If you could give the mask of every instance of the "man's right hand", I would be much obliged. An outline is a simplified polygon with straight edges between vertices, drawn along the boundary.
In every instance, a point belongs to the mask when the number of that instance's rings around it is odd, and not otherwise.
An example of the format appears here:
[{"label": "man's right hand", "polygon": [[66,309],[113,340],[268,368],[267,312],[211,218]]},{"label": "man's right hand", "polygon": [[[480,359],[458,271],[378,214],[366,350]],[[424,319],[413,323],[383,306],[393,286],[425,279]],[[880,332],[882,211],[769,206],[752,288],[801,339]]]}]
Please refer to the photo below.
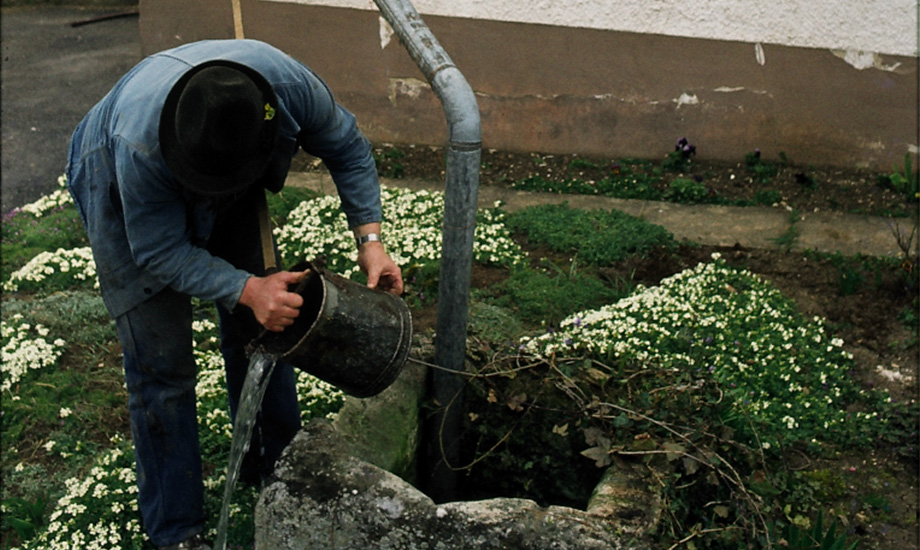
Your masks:
[{"label": "man's right hand", "polygon": [[263,277],[252,276],[247,281],[240,298],[239,303],[248,307],[254,312],[256,320],[268,330],[275,332],[281,332],[288,326],[292,325],[299,314],[299,309],[303,304],[303,298],[299,294],[288,291],[288,285],[300,283],[307,274],[303,272],[293,272],[283,271]]}]

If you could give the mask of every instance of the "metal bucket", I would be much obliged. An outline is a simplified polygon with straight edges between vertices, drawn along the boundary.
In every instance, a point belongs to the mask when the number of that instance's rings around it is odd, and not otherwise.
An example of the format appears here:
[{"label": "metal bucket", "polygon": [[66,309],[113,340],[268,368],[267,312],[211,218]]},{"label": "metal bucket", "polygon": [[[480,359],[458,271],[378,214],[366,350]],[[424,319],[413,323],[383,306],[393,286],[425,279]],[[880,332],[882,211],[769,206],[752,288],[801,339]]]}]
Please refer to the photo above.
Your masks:
[{"label": "metal bucket", "polygon": [[304,303],[294,324],[279,333],[265,331],[251,344],[251,348],[263,351],[337,387],[347,394],[357,397],[368,397],[378,394],[392,384],[401,371],[409,352],[412,334],[412,323],[409,309],[401,298],[386,292],[372,289],[320,268],[308,261],[293,267],[289,271],[310,270],[310,274],[294,290],[304,298]]}]

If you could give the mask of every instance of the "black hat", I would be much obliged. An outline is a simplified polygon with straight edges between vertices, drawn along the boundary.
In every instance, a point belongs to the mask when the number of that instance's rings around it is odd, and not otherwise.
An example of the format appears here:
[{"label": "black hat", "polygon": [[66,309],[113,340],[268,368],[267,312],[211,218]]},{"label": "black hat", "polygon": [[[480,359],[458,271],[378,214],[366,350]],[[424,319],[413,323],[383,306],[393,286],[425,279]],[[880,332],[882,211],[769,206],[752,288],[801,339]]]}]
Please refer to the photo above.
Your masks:
[{"label": "black hat", "polygon": [[238,193],[268,173],[277,172],[269,167],[281,161],[275,147],[278,130],[277,101],[274,91],[264,77],[256,71],[238,63],[220,60],[203,63],[191,69],[180,78],[167,96],[159,122],[159,136],[162,153],[169,169],[180,184],[199,195],[216,196]]}]

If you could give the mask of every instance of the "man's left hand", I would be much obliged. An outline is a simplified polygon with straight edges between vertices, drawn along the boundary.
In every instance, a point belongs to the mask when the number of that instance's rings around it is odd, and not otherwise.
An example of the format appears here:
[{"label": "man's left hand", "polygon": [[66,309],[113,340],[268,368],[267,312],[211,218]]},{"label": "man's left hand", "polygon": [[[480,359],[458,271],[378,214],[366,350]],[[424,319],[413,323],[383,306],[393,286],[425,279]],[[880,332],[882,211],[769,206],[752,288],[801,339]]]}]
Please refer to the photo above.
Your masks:
[{"label": "man's left hand", "polygon": [[403,293],[403,282],[400,268],[389,256],[380,242],[368,242],[360,246],[358,257],[358,265],[368,278],[367,287],[386,291],[398,296]]}]

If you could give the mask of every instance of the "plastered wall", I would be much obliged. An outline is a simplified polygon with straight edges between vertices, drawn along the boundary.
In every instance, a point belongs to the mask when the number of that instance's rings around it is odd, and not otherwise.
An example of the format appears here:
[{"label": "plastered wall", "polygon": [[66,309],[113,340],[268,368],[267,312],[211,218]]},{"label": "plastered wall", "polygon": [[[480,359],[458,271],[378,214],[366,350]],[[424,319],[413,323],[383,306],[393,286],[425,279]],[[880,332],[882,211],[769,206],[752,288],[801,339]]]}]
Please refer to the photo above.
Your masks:
[{"label": "plastered wall", "polygon": [[[676,139],[686,135],[697,145],[700,156],[736,161],[757,147],[768,157],[784,152],[795,162],[889,169],[918,147],[917,3],[913,0],[834,2],[822,0],[702,0],[629,2],[608,0],[530,1],[525,4],[509,0],[418,0],[413,3],[475,91],[482,115],[483,147],[590,155],[660,157],[671,150]],[[271,42],[308,64],[329,82],[340,101],[357,114],[368,137],[377,142],[442,144],[447,139],[443,113],[436,98],[370,0],[141,0],[141,40],[147,53],[197,39],[235,37],[233,3],[239,7],[237,22],[245,36]]]},{"label": "plastered wall", "polygon": [[[623,0],[532,0],[524,4],[516,0],[416,0],[413,4],[420,14],[616,31],[755,43],[763,43],[858,52],[900,55],[917,55],[918,8],[915,0],[866,0],[846,2],[830,0],[687,0],[649,0],[642,2]],[[376,6],[372,0],[265,0],[300,4],[371,10],[376,11]]]}]

